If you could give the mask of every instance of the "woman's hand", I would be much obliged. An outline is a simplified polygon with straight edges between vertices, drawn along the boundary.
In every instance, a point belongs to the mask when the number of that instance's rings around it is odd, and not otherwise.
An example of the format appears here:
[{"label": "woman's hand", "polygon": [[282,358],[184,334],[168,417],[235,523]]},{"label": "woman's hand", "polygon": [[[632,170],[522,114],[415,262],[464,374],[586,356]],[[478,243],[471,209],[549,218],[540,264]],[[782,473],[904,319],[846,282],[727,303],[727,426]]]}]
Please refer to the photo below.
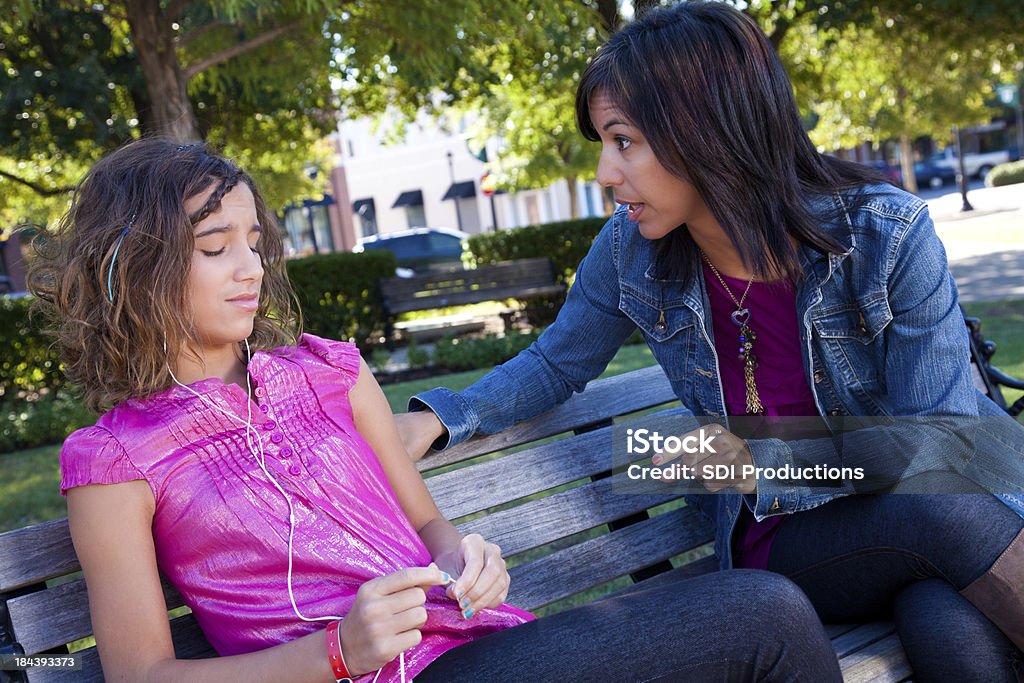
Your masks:
[{"label": "woman's hand", "polygon": [[410,458],[415,462],[422,458],[430,449],[432,444],[440,437],[444,435],[446,431],[444,426],[433,412],[429,410],[415,412],[394,414],[394,418],[400,438]]},{"label": "woman's hand", "polygon": [[[454,584],[449,585],[446,591],[451,598],[457,601],[464,617],[468,619],[483,609],[497,607],[507,599],[510,577],[498,546],[485,541],[479,534],[470,534],[462,539],[457,549],[453,553],[451,570],[459,576]],[[439,558],[439,564],[444,568],[447,564],[444,558]]]},{"label": "woman's hand", "polygon": [[[652,462],[657,465],[667,463],[682,455],[684,466],[693,468],[694,476],[702,479],[704,487],[712,493],[730,487],[743,494],[753,494],[756,490],[756,477],[752,476],[743,477],[744,469],[753,465],[752,457],[745,440],[733,434],[720,425],[713,423],[687,433],[682,437],[695,436],[697,441],[710,434],[715,453],[708,452],[686,453],[679,451],[659,453],[652,457]],[[719,465],[731,466],[729,470],[735,476],[705,478],[703,476],[705,466],[717,466]]]},{"label": "woman's hand", "polygon": [[427,613],[425,608],[426,590],[433,586],[449,583],[447,577],[435,564],[425,567],[410,567],[366,582],[358,590],[354,604],[340,626],[342,652],[349,671],[353,676],[377,670],[406,650],[420,643],[422,636],[420,629],[427,621]]}]

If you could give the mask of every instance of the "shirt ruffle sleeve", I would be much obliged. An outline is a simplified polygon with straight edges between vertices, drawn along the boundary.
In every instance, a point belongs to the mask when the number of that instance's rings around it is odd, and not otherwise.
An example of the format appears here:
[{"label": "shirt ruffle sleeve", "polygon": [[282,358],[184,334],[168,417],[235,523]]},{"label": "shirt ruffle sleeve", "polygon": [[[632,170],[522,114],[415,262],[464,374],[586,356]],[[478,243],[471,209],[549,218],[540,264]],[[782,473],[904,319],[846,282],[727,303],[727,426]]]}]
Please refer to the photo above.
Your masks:
[{"label": "shirt ruffle sleeve", "polygon": [[123,447],[107,429],[96,426],[81,429],[71,434],[65,441],[60,454],[61,482],[60,486],[61,494],[66,496],[67,489],[94,484],[112,484],[146,479],[142,472],[132,463]]},{"label": "shirt ruffle sleeve", "polygon": [[[307,333],[302,336],[300,347],[319,357],[330,366],[339,371],[342,388],[347,391],[354,385],[359,377],[361,358],[358,348],[354,343],[329,340]],[[339,381],[336,376],[335,381]]]}]

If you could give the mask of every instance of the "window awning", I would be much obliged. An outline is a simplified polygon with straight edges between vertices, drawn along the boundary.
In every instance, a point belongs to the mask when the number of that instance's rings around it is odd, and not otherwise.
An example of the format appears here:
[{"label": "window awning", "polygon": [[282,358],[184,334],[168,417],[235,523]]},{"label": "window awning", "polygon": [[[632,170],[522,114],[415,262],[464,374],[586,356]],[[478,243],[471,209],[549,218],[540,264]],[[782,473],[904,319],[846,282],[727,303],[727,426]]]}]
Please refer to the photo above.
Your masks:
[{"label": "window awning", "polygon": [[357,200],[352,203],[352,210],[354,214],[365,215],[374,211],[374,201],[371,197]]},{"label": "window awning", "polygon": [[332,196],[325,194],[322,200],[308,199],[302,200],[301,206],[305,207],[318,206],[322,205],[325,206],[335,205],[337,203]]},{"label": "window awning", "polygon": [[423,205],[422,190],[414,190],[410,191],[402,192],[391,208],[398,208],[417,205]]},{"label": "window awning", "polygon": [[476,191],[474,181],[466,181],[453,183],[442,198],[442,200],[459,199],[472,197],[476,196]]}]

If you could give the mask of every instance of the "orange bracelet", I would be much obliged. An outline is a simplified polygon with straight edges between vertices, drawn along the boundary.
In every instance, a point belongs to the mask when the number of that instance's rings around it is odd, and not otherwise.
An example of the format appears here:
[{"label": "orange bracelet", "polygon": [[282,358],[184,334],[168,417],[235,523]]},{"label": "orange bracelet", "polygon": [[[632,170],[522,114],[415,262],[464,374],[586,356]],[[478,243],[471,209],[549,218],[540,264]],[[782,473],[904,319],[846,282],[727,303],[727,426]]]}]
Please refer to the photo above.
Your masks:
[{"label": "orange bracelet", "polygon": [[329,659],[333,674],[337,683],[354,683],[351,675],[348,670],[342,653],[340,631],[341,620],[337,620],[330,623],[326,629],[326,640]]}]

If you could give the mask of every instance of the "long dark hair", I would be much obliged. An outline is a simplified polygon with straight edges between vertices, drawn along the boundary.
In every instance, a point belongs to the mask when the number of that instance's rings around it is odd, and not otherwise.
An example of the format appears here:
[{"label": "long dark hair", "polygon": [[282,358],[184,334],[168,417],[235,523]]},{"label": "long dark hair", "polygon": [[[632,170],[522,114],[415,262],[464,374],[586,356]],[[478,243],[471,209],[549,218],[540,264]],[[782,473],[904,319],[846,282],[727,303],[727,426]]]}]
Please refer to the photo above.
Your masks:
[{"label": "long dark hair", "polygon": [[[41,234],[36,243],[37,255],[29,269],[29,287],[37,297],[35,307],[48,318],[60,347],[65,374],[84,394],[85,403],[94,410],[102,410],[127,398],[151,394],[170,385],[168,350],[202,346],[194,327],[187,298],[187,284],[194,244],[193,226],[220,207],[221,198],[241,181],[253,192],[258,221],[263,228],[258,247],[264,271],[259,304],[250,341],[254,349],[267,349],[295,341],[302,323],[284,267],[283,245],[273,212],[269,210],[251,177],[230,161],[201,144],[183,146],[169,139],[149,138],[132,142],[109,154],[94,165],[75,190],[70,207],[53,234]],[[210,197],[195,214],[187,214],[185,201],[212,189]]]},{"label": "long dark hair", "polygon": [[[619,31],[600,49],[583,74],[575,97],[578,128],[588,140],[600,140],[590,117],[590,101],[596,92],[604,95],[642,132],[661,164],[674,175],[692,184],[736,247],[744,263],[761,278],[779,270],[796,277],[801,268],[790,237],[820,252],[839,253],[846,248],[817,224],[805,201],[810,194],[828,194],[886,180],[868,167],[819,154],[805,132],[790,81],[773,47],[753,20],[731,6],[715,2],[690,1],[665,9],[657,9]],[[659,242],[660,252],[668,256],[684,281],[689,279],[697,254],[694,242],[686,230],[675,230]]]}]

